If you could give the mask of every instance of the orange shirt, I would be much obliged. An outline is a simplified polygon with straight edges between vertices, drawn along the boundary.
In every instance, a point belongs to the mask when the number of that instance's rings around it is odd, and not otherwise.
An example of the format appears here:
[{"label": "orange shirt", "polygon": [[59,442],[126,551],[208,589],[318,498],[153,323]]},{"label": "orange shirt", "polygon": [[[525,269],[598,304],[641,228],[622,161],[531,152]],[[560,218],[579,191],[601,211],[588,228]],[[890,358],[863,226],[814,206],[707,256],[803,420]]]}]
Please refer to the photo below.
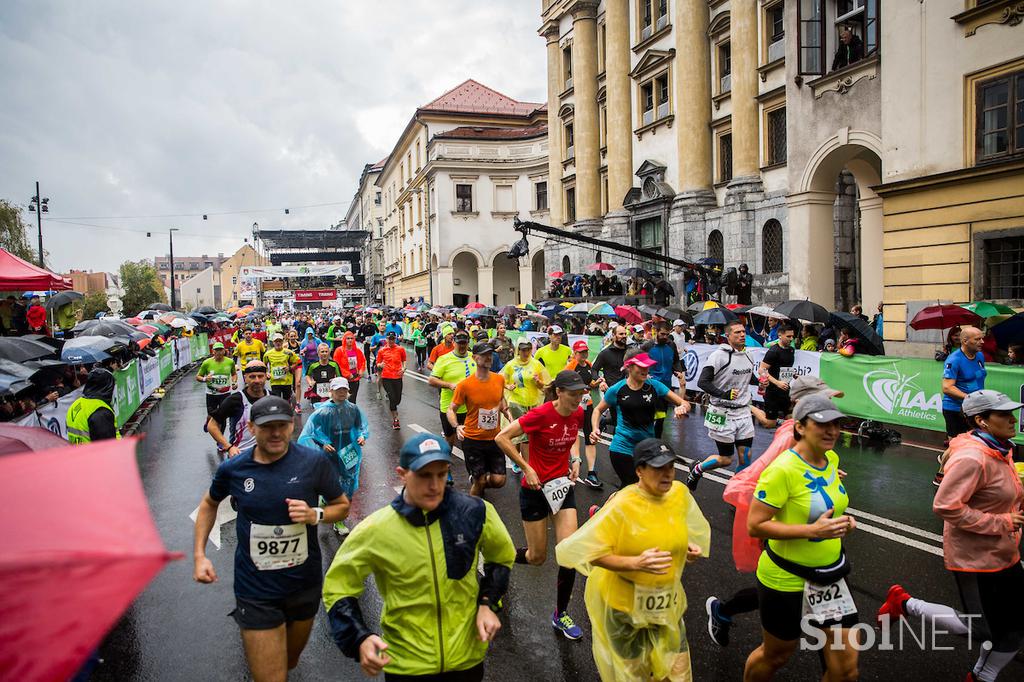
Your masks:
[{"label": "orange shirt", "polygon": [[454,349],[454,343],[451,345],[447,345],[443,343],[437,345],[433,348],[429,357],[429,363],[434,364],[438,358]]},{"label": "orange shirt", "polygon": [[398,345],[391,347],[385,345],[378,351],[377,358],[377,366],[381,368],[381,378],[390,379],[396,379],[401,378],[403,369],[406,361],[406,354],[404,348]]},{"label": "orange shirt", "polygon": [[[464,403],[467,407],[467,415],[465,423],[465,437],[477,440],[493,440],[500,430],[500,415],[499,408],[503,397],[504,379],[502,375],[490,372],[487,381],[481,381],[475,373],[456,384],[451,405],[456,409]],[[492,428],[486,427],[493,424]]]}]

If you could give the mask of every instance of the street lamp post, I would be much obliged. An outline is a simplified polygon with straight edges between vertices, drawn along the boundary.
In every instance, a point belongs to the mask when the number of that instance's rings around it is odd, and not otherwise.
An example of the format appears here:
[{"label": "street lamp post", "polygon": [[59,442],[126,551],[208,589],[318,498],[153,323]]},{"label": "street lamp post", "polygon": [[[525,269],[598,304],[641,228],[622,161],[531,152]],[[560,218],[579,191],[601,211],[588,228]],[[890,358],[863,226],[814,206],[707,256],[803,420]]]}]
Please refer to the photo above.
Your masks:
[{"label": "street lamp post", "polygon": [[169,250],[170,286],[170,305],[172,310],[176,309],[175,290],[174,254],[173,253],[173,232],[178,230],[178,228],[169,228]]},{"label": "street lamp post", "polygon": [[29,202],[29,211],[37,213],[38,243],[39,254],[38,257],[38,263],[41,268],[44,267],[44,256],[41,223],[41,214],[48,211],[48,197],[41,197],[40,187],[40,183],[36,180],[36,193]]}]

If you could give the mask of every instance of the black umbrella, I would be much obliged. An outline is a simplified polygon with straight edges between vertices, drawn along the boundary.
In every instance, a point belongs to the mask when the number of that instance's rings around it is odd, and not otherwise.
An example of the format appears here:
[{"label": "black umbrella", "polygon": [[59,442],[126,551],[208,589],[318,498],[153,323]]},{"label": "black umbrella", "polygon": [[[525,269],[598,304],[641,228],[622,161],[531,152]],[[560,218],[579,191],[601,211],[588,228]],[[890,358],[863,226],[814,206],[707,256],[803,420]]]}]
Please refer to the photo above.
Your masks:
[{"label": "black umbrella", "polygon": [[218,310],[210,306],[203,306],[196,309],[193,313],[198,313],[206,315],[214,315],[218,313]]},{"label": "black umbrella", "polygon": [[38,342],[48,346],[59,352],[59,350],[64,346],[64,340],[48,336],[37,334],[28,334],[30,335],[25,335],[19,338]]},{"label": "black umbrella", "polygon": [[797,299],[793,299],[785,302],[779,305],[774,308],[775,312],[784,315],[789,318],[815,323],[828,323],[829,319],[829,313],[827,309],[820,305],[805,299],[801,300]]},{"label": "black umbrella", "polygon": [[681,309],[681,308],[674,306],[669,306],[667,307],[663,307],[658,310],[658,316],[668,320],[671,320],[691,317],[690,313]]},{"label": "black umbrella", "polygon": [[847,329],[851,337],[857,337],[859,341],[856,346],[857,352],[867,355],[885,355],[883,339],[876,333],[869,323],[850,313],[835,310],[829,317],[828,324],[838,329]]},{"label": "black umbrella", "polygon": [[192,312],[190,317],[201,323],[208,323],[211,321],[209,317],[202,313],[196,312]]},{"label": "black umbrella", "polygon": [[657,315],[660,309],[658,306],[652,305],[643,305],[638,308],[640,312],[645,314],[650,317]]},{"label": "black umbrella", "polygon": [[627,268],[617,271],[622,275],[626,277],[645,278],[650,277],[650,273],[647,271],[640,268],[633,267],[631,268]]},{"label": "black umbrella", "polygon": [[171,311],[172,309],[170,305],[163,303],[154,303],[146,307],[150,310],[157,310],[167,312]]},{"label": "black umbrella", "polygon": [[15,362],[23,362],[51,356],[55,354],[55,349],[46,344],[23,337],[0,337],[0,359],[5,359]]},{"label": "black umbrella", "polygon": [[109,358],[114,354],[125,350],[127,340],[110,338],[99,336],[85,336],[71,339],[67,342],[62,350],[61,359],[71,364],[83,364],[100,362]]},{"label": "black umbrella", "polygon": [[61,307],[76,300],[84,299],[84,294],[74,291],[62,291],[49,298],[46,302],[45,306],[47,310],[53,310]]},{"label": "black umbrella", "polygon": [[73,331],[76,336],[126,337],[130,339],[138,340],[150,337],[121,320],[105,318],[98,320],[88,320],[81,322],[74,327]]},{"label": "black umbrella", "polygon": [[618,295],[609,298],[607,302],[613,307],[624,305],[634,306],[638,304],[638,299],[635,297],[630,297]]},{"label": "black umbrella", "polygon": [[695,325],[723,325],[738,319],[734,313],[726,308],[718,307],[703,311],[696,315],[693,320]]}]

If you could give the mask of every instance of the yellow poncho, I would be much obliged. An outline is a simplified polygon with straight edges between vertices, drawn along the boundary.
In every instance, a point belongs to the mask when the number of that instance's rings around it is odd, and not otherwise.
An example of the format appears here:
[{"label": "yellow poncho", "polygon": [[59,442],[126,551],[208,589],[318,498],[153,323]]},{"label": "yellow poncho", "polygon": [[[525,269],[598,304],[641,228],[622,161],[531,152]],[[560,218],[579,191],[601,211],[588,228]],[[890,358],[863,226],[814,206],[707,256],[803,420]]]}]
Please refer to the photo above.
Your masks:
[{"label": "yellow poncho", "polygon": [[[688,544],[692,542],[701,548],[703,556],[708,556],[710,547],[710,527],[689,491],[682,483],[675,481],[670,491],[661,497],[649,494],[635,485],[628,486],[612,497],[607,504],[576,532],[555,546],[558,565],[575,569],[589,577],[585,593],[585,601],[592,626],[593,652],[602,679],[607,682],[648,678],[691,681],[690,659],[682,617],[686,607],[686,596],[680,581],[685,564]],[[637,556],[652,547],[672,553],[672,567],[663,575],[642,572],[615,572],[593,565],[594,560],[607,555]]]}]

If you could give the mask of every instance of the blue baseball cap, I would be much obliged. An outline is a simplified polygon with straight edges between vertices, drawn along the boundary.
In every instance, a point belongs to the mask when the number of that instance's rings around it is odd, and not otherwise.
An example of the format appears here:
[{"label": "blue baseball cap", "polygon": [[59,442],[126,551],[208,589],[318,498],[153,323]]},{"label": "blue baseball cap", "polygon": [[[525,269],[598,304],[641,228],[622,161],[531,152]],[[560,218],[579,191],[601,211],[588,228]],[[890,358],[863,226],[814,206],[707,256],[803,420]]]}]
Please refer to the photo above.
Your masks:
[{"label": "blue baseball cap", "polygon": [[421,433],[411,438],[404,443],[400,450],[399,466],[410,471],[417,471],[427,464],[437,461],[452,462],[450,446],[443,437],[430,433]]}]

